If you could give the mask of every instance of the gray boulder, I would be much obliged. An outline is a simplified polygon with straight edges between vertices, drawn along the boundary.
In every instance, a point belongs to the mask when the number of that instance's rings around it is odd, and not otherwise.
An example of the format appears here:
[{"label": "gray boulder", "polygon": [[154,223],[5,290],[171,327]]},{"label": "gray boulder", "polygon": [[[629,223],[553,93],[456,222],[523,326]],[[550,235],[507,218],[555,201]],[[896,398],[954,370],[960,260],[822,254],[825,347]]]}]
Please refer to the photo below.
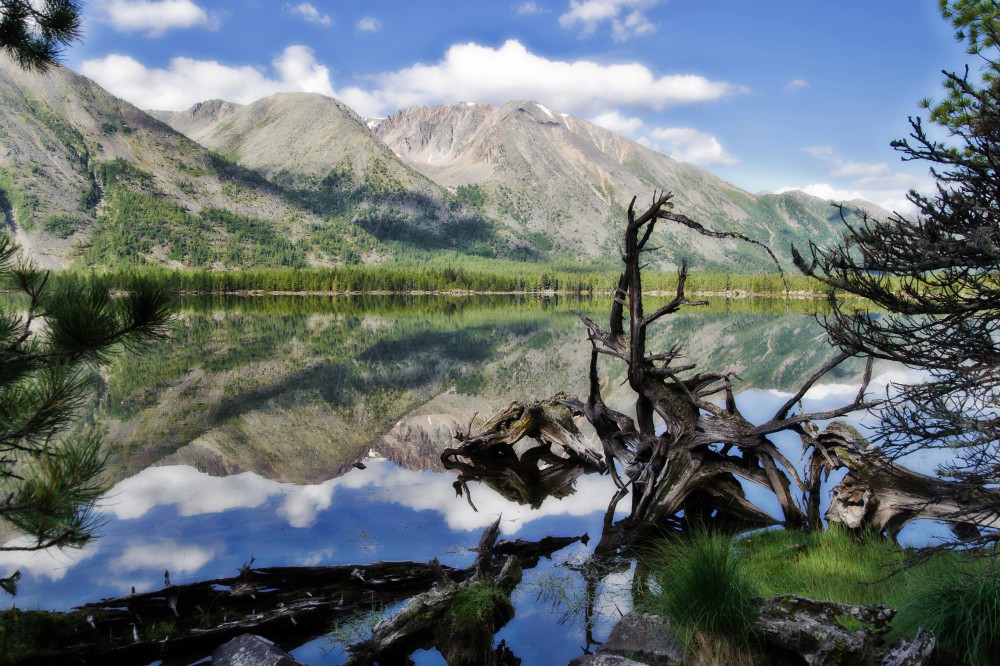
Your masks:
[{"label": "gray boulder", "polygon": [[636,612],[631,612],[623,617],[612,630],[606,642],[598,648],[595,654],[582,656],[570,662],[572,666],[609,666],[662,665],[669,666],[682,664],[684,660],[684,649],[674,628],[667,619],[655,615]]},{"label": "gray boulder", "polygon": [[286,652],[269,640],[253,634],[243,634],[218,647],[212,652],[212,666],[304,666]]}]

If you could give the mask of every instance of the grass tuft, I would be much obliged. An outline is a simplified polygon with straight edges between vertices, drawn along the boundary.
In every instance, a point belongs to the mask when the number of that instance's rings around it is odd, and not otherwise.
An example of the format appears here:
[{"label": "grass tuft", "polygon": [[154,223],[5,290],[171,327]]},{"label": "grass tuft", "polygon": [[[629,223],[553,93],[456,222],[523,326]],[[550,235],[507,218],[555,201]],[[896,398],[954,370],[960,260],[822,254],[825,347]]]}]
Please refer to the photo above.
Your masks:
[{"label": "grass tuft", "polygon": [[657,546],[650,563],[653,592],[639,603],[643,610],[669,618],[678,629],[689,652],[703,652],[703,644],[714,638],[737,649],[748,648],[757,641],[755,623],[760,611],[756,599],[757,589],[749,576],[735,547],[735,539],[730,536],[699,531]]},{"label": "grass tuft", "polygon": [[927,629],[934,633],[942,647],[963,661],[974,666],[994,666],[1000,664],[1000,568],[992,559],[964,562],[965,566],[956,569],[953,562],[941,560],[929,564],[925,574],[925,583],[901,605],[894,623],[896,630],[912,636],[920,629]]},{"label": "grass tuft", "polygon": [[824,532],[806,533],[790,530],[766,530],[752,533],[738,540],[737,547],[743,555],[748,573],[752,579],[759,582],[761,595],[795,594],[809,598],[861,605],[880,603],[895,606],[903,599],[909,586],[908,573],[889,575],[901,566],[906,553],[890,542],[876,538],[860,538],[834,525]]}]

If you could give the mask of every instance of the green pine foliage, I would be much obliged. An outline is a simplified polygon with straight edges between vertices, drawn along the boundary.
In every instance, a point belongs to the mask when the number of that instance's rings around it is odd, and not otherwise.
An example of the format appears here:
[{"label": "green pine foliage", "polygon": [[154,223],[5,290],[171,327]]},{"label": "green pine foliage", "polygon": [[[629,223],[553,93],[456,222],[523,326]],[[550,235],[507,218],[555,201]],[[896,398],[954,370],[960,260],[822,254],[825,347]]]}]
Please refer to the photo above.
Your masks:
[{"label": "green pine foliage", "polygon": [[0,520],[20,530],[34,540],[14,548],[30,550],[56,545],[80,546],[90,539],[98,525],[92,510],[93,504],[106,489],[100,478],[106,460],[99,437],[80,423],[81,410],[91,399],[93,388],[93,365],[106,362],[117,347],[135,351],[162,335],[171,313],[171,296],[163,286],[147,280],[134,282],[117,298],[100,281],[69,278],[50,282],[48,273],[37,270],[18,256],[17,247],[5,236],[0,234],[0,286],[22,294],[22,300],[6,303],[0,314],[0,498]]}]

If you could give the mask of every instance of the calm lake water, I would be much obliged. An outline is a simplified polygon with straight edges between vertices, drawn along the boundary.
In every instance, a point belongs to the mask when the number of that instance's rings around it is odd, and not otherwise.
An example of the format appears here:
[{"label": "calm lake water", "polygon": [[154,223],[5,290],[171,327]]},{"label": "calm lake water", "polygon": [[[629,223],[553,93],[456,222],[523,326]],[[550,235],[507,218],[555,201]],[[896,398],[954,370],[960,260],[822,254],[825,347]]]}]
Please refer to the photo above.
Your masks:
[{"label": "calm lake water", "polygon": [[[92,416],[107,432],[113,488],[99,505],[106,521],[99,538],[83,549],[37,553],[0,553],[0,576],[20,569],[23,576],[15,604],[21,608],[67,609],[89,601],[162,587],[165,569],[174,584],[234,575],[253,556],[257,567],[439,559],[447,565],[468,566],[483,528],[501,516],[502,538],[591,535],[595,544],[614,486],[608,475],[577,478],[572,495],[521,505],[485,483],[470,482],[472,505],[454,491],[455,474],[442,468],[439,452],[452,444],[452,433],[484,420],[512,400],[542,399],[560,390],[585,398],[589,344],[574,309],[603,320],[606,302],[502,298],[286,298],[184,300],[171,339],[138,358],[123,358],[108,371]],[[800,302],[737,301],[689,311],[666,322],[653,337],[650,348],[684,344],[685,354],[703,370],[736,372],[744,379],[738,401],[750,420],[773,413],[797,384],[832,355],[822,332]],[[578,570],[590,551],[577,543],[529,572],[515,593],[516,618],[498,633],[525,665],[566,663],[588,647],[582,611],[586,583]],[[631,563],[599,578],[592,635],[599,640],[631,605]],[[859,364],[843,368],[808,394],[807,409],[841,404],[857,391]],[[339,664],[345,657],[333,638],[324,636],[292,651],[298,659],[310,664]],[[605,397],[610,406],[627,412],[632,398],[623,383],[625,369],[607,360],[602,368]],[[873,390],[879,391],[901,371],[881,368]],[[436,652],[415,655],[418,664],[444,663]],[[778,444],[797,460],[800,444],[786,439]],[[757,492],[760,505],[776,512],[777,502]],[[548,590],[564,590],[561,604]]]}]

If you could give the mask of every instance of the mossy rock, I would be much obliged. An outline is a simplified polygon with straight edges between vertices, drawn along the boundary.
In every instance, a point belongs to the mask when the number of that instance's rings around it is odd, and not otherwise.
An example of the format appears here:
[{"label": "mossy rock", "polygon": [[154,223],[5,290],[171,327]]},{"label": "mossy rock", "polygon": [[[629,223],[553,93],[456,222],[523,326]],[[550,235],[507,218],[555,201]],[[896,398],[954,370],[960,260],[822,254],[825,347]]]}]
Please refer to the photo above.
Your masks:
[{"label": "mossy rock", "polygon": [[460,589],[435,631],[435,642],[450,666],[484,664],[489,658],[495,632],[514,617],[514,608],[508,596],[496,585],[482,581],[477,581]]}]

